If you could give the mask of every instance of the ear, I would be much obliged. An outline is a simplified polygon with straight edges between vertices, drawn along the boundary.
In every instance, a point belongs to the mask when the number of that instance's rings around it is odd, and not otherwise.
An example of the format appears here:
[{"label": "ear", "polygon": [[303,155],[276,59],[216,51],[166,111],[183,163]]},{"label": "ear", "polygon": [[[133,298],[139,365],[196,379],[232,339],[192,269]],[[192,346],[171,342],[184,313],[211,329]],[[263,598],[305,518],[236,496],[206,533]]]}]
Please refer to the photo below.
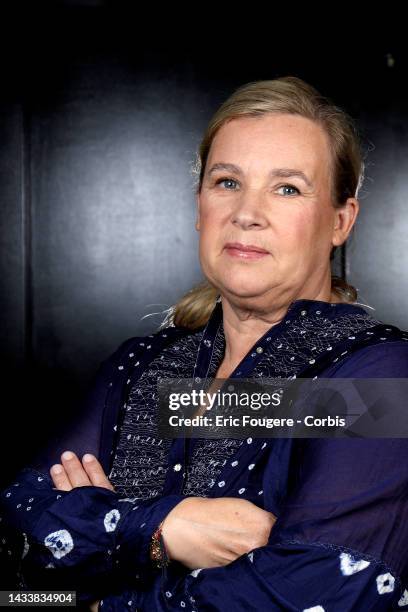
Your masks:
[{"label": "ear", "polygon": [[195,229],[198,231],[200,231],[200,194],[196,194],[196,218]]},{"label": "ear", "polygon": [[337,209],[335,209],[334,224],[332,239],[332,246],[339,246],[346,241],[357,218],[359,210],[359,201],[355,198],[348,198],[344,205]]}]

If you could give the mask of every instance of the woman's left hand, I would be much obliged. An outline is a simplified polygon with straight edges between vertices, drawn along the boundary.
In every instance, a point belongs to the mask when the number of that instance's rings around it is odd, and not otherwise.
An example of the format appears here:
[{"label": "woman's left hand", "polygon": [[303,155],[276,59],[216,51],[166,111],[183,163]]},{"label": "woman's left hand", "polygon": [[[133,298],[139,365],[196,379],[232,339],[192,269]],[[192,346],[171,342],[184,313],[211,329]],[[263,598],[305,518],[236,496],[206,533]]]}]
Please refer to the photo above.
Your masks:
[{"label": "woman's left hand", "polygon": [[85,486],[97,486],[109,489],[114,490],[113,486],[109,481],[101,465],[94,455],[88,454],[84,455],[81,463],[76,454],[70,451],[65,451],[61,456],[61,464],[54,464],[50,470],[50,474],[56,488],[59,490],[69,491],[76,487]]}]

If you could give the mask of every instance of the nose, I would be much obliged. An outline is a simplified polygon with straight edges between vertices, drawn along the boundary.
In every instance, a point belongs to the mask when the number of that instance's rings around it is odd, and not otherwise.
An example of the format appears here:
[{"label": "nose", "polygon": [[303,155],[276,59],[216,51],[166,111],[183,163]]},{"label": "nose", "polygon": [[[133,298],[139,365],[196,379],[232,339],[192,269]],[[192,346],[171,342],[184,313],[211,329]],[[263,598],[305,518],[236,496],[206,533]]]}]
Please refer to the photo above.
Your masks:
[{"label": "nose", "polygon": [[232,223],[245,230],[250,229],[262,229],[267,226],[267,219],[264,212],[263,199],[264,195],[258,190],[248,190],[241,193],[239,200],[235,202],[231,217]]}]

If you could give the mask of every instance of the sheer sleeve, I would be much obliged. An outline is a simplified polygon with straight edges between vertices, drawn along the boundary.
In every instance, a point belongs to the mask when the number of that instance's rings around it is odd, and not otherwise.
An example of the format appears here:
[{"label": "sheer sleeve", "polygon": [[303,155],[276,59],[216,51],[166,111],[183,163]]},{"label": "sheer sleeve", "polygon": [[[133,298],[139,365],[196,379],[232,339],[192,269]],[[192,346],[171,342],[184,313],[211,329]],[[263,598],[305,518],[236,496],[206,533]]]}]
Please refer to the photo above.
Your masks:
[{"label": "sheer sleeve", "polygon": [[[80,406],[74,419],[70,420],[58,434],[51,439],[46,447],[40,450],[30,463],[30,467],[38,471],[48,473],[50,467],[55,463],[59,463],[62,452],[69,449],[81,457],[86,453],[92,453],[101,460],[101,440],[106,403],[111,381],[115,379],[115,370],[122,357],[135,342],[135,338],[130,338],[122,343],[111,356],[101,362],[89,386],[88,390],[80,402]],[[104,465],[105,471],[107,471],[107,465]]]},{"label": "sheer sleeve", "polygon": [[[100,610],[166,610],[223,611],[233,606],[234,610],[252,610],[326,612],[408,610],[408,592],[406,588],[408,574],[408,440],[402,439],[316,439],[298,440],[298,461],[294,483],[279,511],[279,518],[273,528],[267,545],[242,556],[227,566],[181,573],[175,569],[156,581],[154,587],[146,593],[126,592],[104,598]],[[360,351],[336,369],[339,377],[408,376],[408,347],[400,343],[395,347],[368,348]],[[265,470],[264,481],[266,487],[274,468],[271,462]],[[395,401],[406,405],[406,397],[395,395]]]},{"label": "sheer sleeve", "polygon": [[[133,593],[134,606],[142,610],[186,609],[223,611],[233,604],[234,610],[307,610],[316,612],[329,611],[373,610],[408,609],[408,592],[403,589],[407,579],[408,521],[408,481],[407,477],[408,445],[405,440],[310,440],[305,446],[302,459],[301,481],[288,499],[272,532],[268,545],[254,550],[225,567],[197,570],[182,576],[169,574],[165,580],[157,579],[155,587],[144,595]],[[127,593],[103,599],[103,610],[127,609],[125,603],[133,598]]]},{"label": "sheer sleeve", "polygon": [[[21,572],[27,587],[38,589],[60,588],[78,590],[80,597],[92,599],[98,593],[102,593],[105,586],[100,578],[111,578],[115,582],[120,577],[120,582],[134,584],[137,572],[143,576],[145,570],[150,574],[153,568],[149,558],[149,545],[151,536],[156,527],[172,508],[184,498],[175,494],[146,502],[135,502],[130,499],[122,499],[113,491],[95,486],[77,487],[68,492],[55,490],[51,480],[44,474],[31,469],[24,469],[19,476],[18,480],[2,493],[2,535],[5,547],[20,546],[22,557]],[[24,537],[24,546],[18,545],[17,535]],[[7,528],[15,534],[7,535]]]},{"label": "sheer sleeve", "polygon": [[117,366],[118,357],[126,351],[131,341],[125,341],[109,359],[102,363],[81,411],[81,419],[57,441],[52,441],[48,449],[37,456],[30,465],[19,472],[12,483],[0,495],[0,552],[6,572],[3,576],[4,588],[57,589],[76,589],[81,600],[92,600],[101,595],[107,587],[116,584],[134,584],[145,575],[149,577],[153,568],[149,556],[149,544],[152,533],[167,513],[185,497],[173,495],[142,502],[120,497],[116,492],[95,486],[78,487],[68,492],[56,490],[48,472],[51,465],[59,460],[62,451],[69,449],[81,456],[87,451],[99,456],[101,432],[107,392]]}]

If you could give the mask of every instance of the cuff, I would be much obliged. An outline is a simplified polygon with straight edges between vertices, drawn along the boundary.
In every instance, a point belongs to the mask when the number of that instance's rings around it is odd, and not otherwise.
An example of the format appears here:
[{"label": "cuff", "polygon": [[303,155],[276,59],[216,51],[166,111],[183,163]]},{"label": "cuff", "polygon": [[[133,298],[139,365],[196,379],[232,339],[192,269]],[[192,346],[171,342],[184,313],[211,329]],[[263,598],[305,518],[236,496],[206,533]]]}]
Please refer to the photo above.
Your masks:
[{"label": "cuff", "polygon": [[154,566],[150,556],[150,545],[153,534],[159,525],[176,505],[186,498],[181,495],[168,495],[146,505],[146,502],[135,502],[122,518],[120,528],[117,533],[114,563],[115,567],[124,573],[129,574],[131,578],[140,578],[134,573],[146,571],[151,574]]}]

